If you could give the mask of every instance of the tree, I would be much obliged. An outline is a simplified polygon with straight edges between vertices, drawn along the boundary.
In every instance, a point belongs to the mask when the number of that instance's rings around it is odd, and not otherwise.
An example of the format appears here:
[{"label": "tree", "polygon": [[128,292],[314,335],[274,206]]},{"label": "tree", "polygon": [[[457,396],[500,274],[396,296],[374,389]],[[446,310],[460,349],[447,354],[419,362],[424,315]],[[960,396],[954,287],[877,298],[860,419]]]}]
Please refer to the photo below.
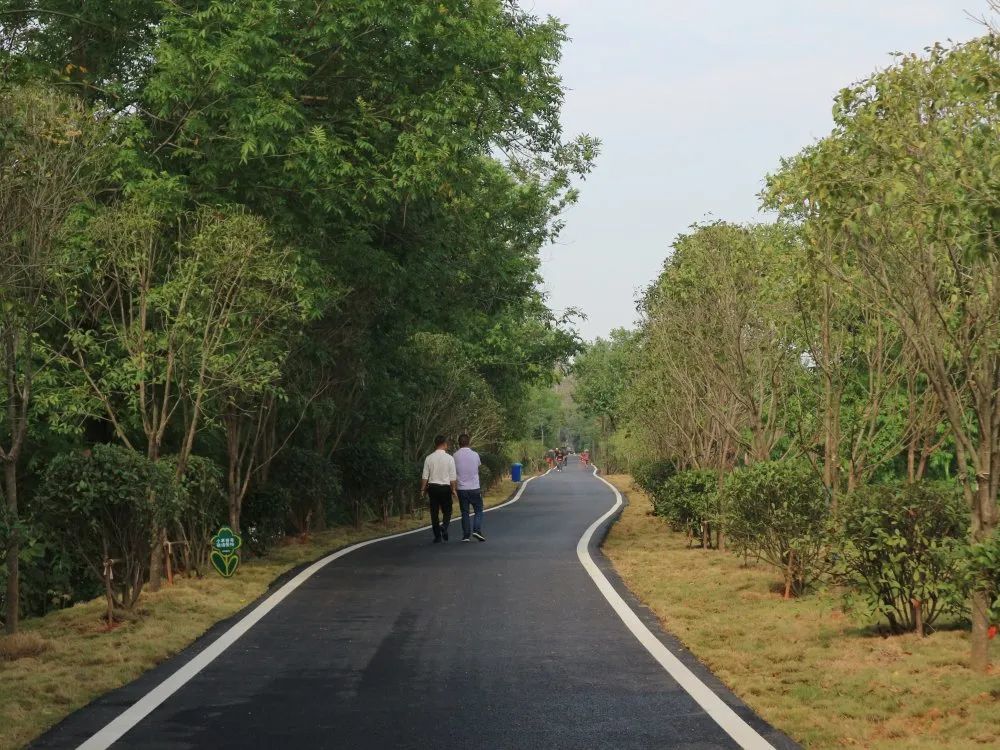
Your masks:
[{"label": "tree", "polygon": [[[831,136],[785,165],[781,179],[785,205],[815,205],[819,221],[844,238],[840,246],[858,272],[858,279],[849,279],[867,303],[898,325],[947,418],[954,439],[960,478],[971,513],[971,539],[978,543],[991,537],[997,526],[997,492],[1000,485],[1000,315],[1000,247],[998,241],[1000,207],[994,173],[1000,162],[1000,109],[994,94],[1000,84],[1000,39],[992,35],[953,48],[933,47],[926,56],[904,56],[897,65],[841,93],[834,112],[836,128]],[[987,595],[978,591],[972,596],[972,667],[982,671],[989,665]]]},{"label": "tree", "polygon": [[693,444],[708,440],[702,449],[691,451],[691,459],[706,469],[711,465],[725,469],[738,454],[747,462],[769,460],[789,432],[787,405],[801,371],[801,346],[794,333],[792,310],[792,288],[784,268],[797,262],[797,246],[785,228],[778,226],[741,227],[716,222],[679,237],[659,279],[650,288],[643,303],[648,352],[658,372],[666,376],[663,387],[675,389],[696,409],[687,438]]},{"label": "tree", "polygon": [[[0,460],[4,473],[3,489],[10,523],[16,524],[19,512],[18,466],[22,460],[32,412],[33,391],[38,373],[47,366],[47,357],[38,339],[56,320],[52,298],[67,285],[76,269],[60,252],[69,215],[94,196],[100,179],[99,167],[105,157],[107,129],[94,112],[75,99],[36,88],[0,89],[0,375],[0,395],[4,408],[0,420]],[[19,615],[19,541],[15,532],[7,549],[6,562],[8,570],[5,627],[9,633],[17,631]]]},{"label": "tree", "polygon": [[[117,438],[130,449],[142,449],[149,461],[159,460],[169,429],[177,431],[176,473],[182,476],[205,417],[231,417],[242,394],[261,393],[278,381],[286,352],[288,325],[304,315],[294,250],[276,245],[264,221],[240,209],[203,207],[192,212],[177,211],[176,194],[168,187],[165,196],[156,193],[108,208],[91,224],[93,283],[78,290],[79,296],[70,300],[72,360],[83,377],[91,411],[109,421]],[[151,588],[158,588],[160,546],[154,544]],[[238,524],[238,498],[230,487],[231,519]],[[229,441],[230,461],[235,446]]]},{"label": "tree", "polygon": [[63,454],[51,462],[46,471],[43,488],[38,498],[38,514],[44,521],[46,529],[60,545],[73,550],[85,561],[96,579],[104,583],[109,628],[113,622],[115,609],[132,609],[138,600],[148,573],[151,548],[158,541],[149,531],[175,517],[181,497],[176,478],[162,466],[133,451],[118,446],[97,445],[92,450]]}]

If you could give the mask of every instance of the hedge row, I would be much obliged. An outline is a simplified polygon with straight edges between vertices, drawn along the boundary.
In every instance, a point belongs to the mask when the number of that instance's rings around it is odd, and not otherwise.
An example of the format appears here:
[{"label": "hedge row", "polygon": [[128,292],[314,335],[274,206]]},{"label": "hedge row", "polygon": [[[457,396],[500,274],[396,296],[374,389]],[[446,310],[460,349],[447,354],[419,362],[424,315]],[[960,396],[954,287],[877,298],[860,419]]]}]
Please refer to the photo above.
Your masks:
[{"label": "hedge row", "polygon": [[818,582],[844,585],[850,603],[886,621],[892,632],[922,632],[943,614],[964,615],[972,590],[988,590],[994,601],[994,618],[1000,616],[1000,538],[977,546],[968,543],[967,513],[960,489],[954,482],[890,482],[862,487],[842,499],[834,512],[822,482],[808,464],[787,461],[758,463],[731,473],[721,481],[716,471],[692,470],[673,472],[660,465],[635,479],[650,494],[655,514],[664,518],[675,530],[686,532],[695,545],[720,547],[770,565],[780,571],[786,596],[803,594]]}]

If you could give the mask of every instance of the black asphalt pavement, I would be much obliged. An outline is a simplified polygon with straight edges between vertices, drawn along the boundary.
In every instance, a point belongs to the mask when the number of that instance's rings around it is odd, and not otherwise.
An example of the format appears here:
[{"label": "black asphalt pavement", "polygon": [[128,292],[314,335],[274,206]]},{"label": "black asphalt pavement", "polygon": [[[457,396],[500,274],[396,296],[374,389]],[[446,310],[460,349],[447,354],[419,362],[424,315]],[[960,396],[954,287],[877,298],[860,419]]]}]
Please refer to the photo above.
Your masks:
[{"label": "black asphalt pavement", "polygon": [[[333,562],[315,574],[215,660],[122,737],[116,748],[341,748],[359,750],[391,748],[524,749],[730,748],[737,745],[656,662],[616,615],[577,559],[576,545],[587,528],[615,504],[614,492],[575,462],[565,471],[532,480],[518,502],[485,516],[486,543],[461,543],[456,504],[450,543],[433,545],[430,530],[368,546]],[[134,683],[99,700],[69,718],[35,743],[38,748],[75,748],[217,638],[238,618],[215,628],[193,646]],[[591,554],[618,589],[659,638],[776,748],[795,746],[757,718],[668,636],[623,588],[596,548],[603,534],[598,532]]]}]

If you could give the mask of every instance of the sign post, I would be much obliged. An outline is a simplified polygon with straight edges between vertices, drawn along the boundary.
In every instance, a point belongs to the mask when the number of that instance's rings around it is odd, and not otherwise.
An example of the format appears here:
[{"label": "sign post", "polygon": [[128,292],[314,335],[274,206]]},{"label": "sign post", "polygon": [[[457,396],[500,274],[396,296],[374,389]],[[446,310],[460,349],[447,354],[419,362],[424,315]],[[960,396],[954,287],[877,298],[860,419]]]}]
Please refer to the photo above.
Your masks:
[{"label": "sign post", "polygon": [[240,561],[238,551],[242,543],[240,536],[234,533],[229,526],[222,526],[217,533],[211,540],[212,549],[210,560],[217,572],[224,577],[229,578],[236,572]]}]

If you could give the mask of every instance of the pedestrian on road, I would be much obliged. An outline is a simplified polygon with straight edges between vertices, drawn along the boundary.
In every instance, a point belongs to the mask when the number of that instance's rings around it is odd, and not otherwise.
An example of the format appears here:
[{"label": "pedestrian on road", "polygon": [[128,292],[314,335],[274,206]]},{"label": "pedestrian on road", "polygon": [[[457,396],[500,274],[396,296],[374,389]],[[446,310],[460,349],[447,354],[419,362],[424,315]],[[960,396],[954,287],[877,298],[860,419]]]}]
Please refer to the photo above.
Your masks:
[{"label": "pedestrian on road", "polygon": [[[448,530],[453,508],[453,498],[457,490],[457,476],[455,460],[448,452],[448,440],[443,434],[435,437],[435,450],[425,458],[420,489],[422,495],[426,492],[429,497],[434,543],[448,542]],[[439,523],[439,514],[443,517]]]},{"label": "pedestrian on road", "polygon": [[[486,541],[482,531],[482,520],[484,514],[479,472],[481,461],[479,454],[470,447],[471,437],[463,432],[459,437],[459,449],[454,456],[457,472],[457,488],[464,542],[470,542],[470,535],[480,542]],[[470,505],[475,513],[470,527]]]}]

